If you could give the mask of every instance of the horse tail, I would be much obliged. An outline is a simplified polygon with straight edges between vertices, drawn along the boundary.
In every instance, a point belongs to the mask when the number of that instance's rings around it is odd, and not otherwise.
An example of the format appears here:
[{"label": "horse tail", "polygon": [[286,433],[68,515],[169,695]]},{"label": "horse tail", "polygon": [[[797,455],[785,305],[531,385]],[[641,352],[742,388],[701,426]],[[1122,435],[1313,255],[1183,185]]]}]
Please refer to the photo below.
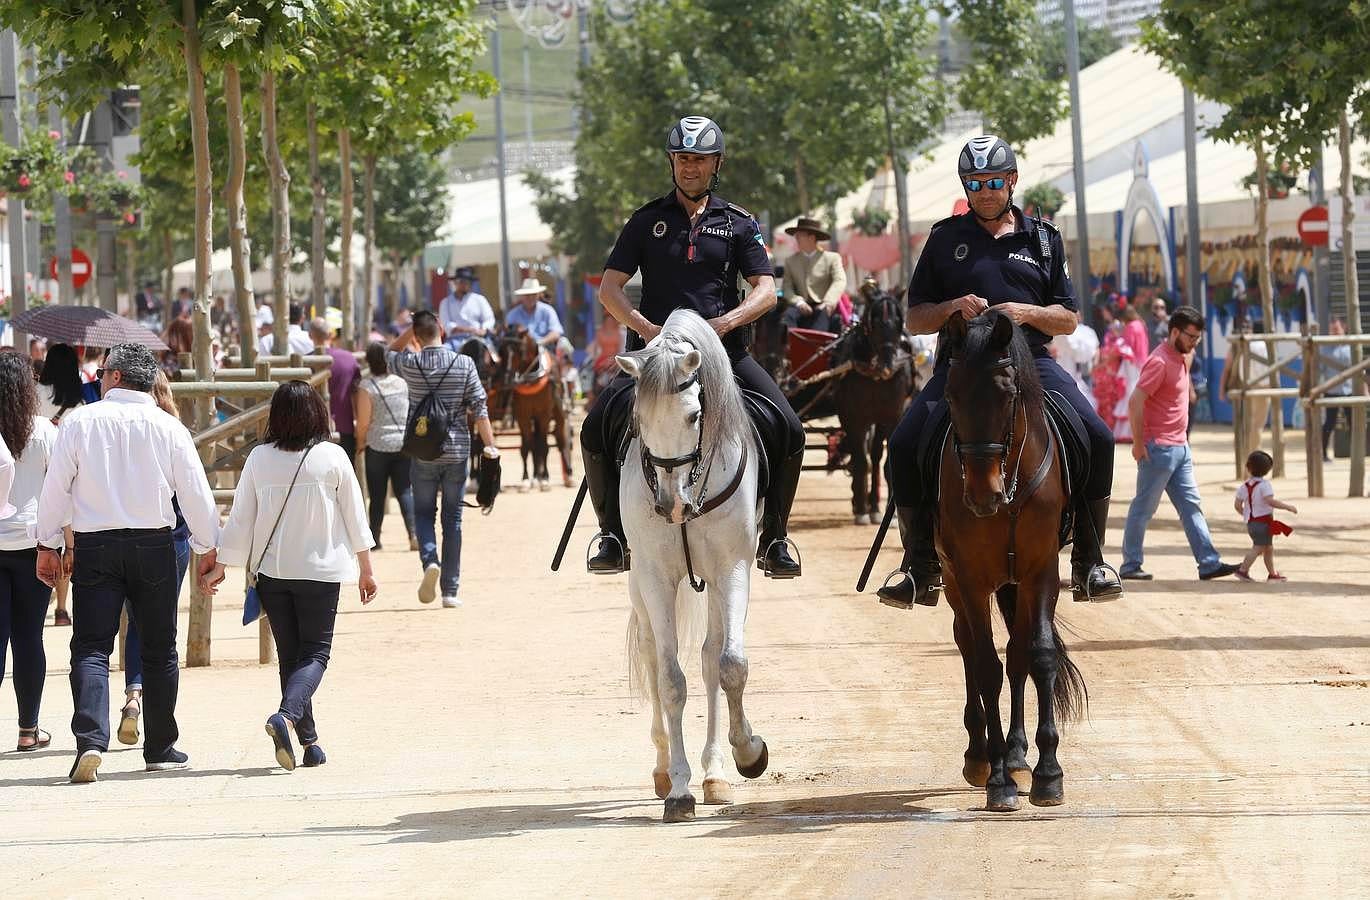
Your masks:
[{"label": "horse tail", "polygon": [[630,614],[627,628],[626,641],[630,695],[640,701],[648,695],[648,686],[651,675],[650,663],[643,655],[640,639],[640,628],[641,624],[636,608]]},{"label": "horse tail", "polygon": [[1063,723],[1076,721],[1088,712],[1088,693],[1084,678],[1080,670],[1069,656],[1067,648],[1053,620],[1051,628],[1057,663],[1057,674],[1053,689],[1053,703],[1058,720]]}]

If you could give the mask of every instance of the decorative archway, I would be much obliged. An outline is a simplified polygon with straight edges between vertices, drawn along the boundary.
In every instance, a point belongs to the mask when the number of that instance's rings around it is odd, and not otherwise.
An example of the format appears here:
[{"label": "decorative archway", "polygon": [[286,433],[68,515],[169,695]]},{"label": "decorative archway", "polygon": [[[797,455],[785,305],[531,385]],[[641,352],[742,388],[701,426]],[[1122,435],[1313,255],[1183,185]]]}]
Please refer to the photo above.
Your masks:
[{"label": "decorative archway", "polygon": [[1154,187],[1149,180],[1149,157],[1143,142],[1136,143],[1133,166],[1134,179],[1129,189],[1121,220],[1118,244],[1119,261],[1118,276],[1118,290],[1122,293],[1127,293],[1129,285],[1131,247],[1133,234],[1138,216],[1143,213],[1147,214],[1157,235],[1167,290],[1174,294],[1177,290],[1171,235],[1167,220]]}]

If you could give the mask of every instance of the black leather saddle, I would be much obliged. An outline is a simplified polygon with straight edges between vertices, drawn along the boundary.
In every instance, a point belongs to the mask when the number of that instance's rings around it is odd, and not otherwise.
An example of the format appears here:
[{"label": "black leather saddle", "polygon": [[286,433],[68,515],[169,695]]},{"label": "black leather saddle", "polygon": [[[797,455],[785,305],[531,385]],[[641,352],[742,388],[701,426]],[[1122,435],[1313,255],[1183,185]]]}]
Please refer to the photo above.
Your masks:
[{"label": "black leather saddle", "polygon": [[[784,460],[789,454],[787,425],[783,414],[770,399],[764,395],[742,388],[743,401],[761,449],[758,461],[758,496],[764,495],[769,484],[776,460]],[[608,399],[604,417],[604,446],[615,448],[615,458],[621,470],[633,432],[633,411],[635,395],[635,383],[626,383]]]}]

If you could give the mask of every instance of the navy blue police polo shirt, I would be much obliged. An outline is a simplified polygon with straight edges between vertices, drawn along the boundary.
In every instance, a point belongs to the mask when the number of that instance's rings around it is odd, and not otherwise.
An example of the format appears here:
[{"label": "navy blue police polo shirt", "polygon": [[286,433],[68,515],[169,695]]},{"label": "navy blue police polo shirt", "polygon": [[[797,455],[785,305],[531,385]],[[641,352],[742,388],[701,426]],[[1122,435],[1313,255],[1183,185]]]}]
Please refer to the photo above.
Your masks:
[{"label": "navy blue police polo shirt", "polygon": [[[1010,301],[1044,307],[1058,305],[1079,313],[1070,279],[1063,240],[1054,226],[1026,216],[1015,206],[1013,210],[1017,225],[1014,232],[997,239],[988,234],[971,212],[943,219],[933,226],[912,276],[908,292],[908,304],[942,303],[971,293],[983,298],[991,306]],[[1036,355],[1044,354],[1051,337],[1031,326],[1023,326],[1024,335]],[[1048,239],[1050,259],[1044,261],[1039,228]]]},{"label": "navy blue police polo shirt", "polygon": [[[622,230],[604,266],[630,276],[642,269],[641,314],[655,325],[663,325],[671,312],[683,308],[692,309],[705,319],[715,318],[739,306],[742,298],[736,279],[773,273],[758,223],[748,212],[712,194],[693,227],[674,190],[636,210]],[[751,328],[738,328],[723,337],[724,346],[734,358],[747,350]],[[645,344],[638,334],[629,330],[628,350],[639,349]]]}]

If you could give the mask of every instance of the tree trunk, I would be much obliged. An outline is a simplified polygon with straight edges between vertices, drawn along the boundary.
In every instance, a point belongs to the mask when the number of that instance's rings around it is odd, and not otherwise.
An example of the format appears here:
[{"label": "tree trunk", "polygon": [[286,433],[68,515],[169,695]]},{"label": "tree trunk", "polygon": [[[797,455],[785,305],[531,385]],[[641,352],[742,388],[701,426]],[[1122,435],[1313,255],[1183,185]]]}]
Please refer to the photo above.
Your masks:
[{"label": "tree trunk", "polygon": [[271,267],[274,315],[273,355],[289,354],[286,335],[289,322],[289,269],[291,244],[289,211],[290,207],[289,194],[290,177],[281,154],[277,126],[276,73],[267,68],[262,79],[262,138],[270,182],[273,234]]},{"label": "tree trunk", "polygon": [[[1354,189],[1351,171],[1351,126],[1347,110],[1343,108],[1339,123],[1340,185],[1342,208],[1342,253],[1348,333],[1358,335],[1363,332],[1359,306],[1359,290],[1355,248],[1352,225],[1354,217]],[[1349,497],[1364,497],[1366,406],[1356,406],[1351,409],[1350,476]],[[1359,374],[1353,377],[1353,396],[1364,395],[1365,375]],[[1354,343],[1351,347],[1351,363],[1357,366],[1362,360],[1362,347]]]},{"label": "tree trunk", "polygon": [[375,256],[375,175],[377,159],[374,153],[367,153],[364,157],[364,225],[365,247],[364,278],[366,289],[366,309],[371,321],[375,320],[377,311],[376,300],[377,290]]},{"label": "tree trunk", "polygon": [[341,191],[340,204],[340,303],[343,319],[343,345],[351,351],[356,346],[352,257],[352,247],[354,204],[354,190],[351,157],[350,130],[343,126],[338,133],[340,159]]},{"label": "tree trunk", "polygon": [[[200,380],[212,380],[211,350],[209,331],[210,286],[213,228],[212,205],[212,173],[208,139],[208,115],[197,18],[196,0],[182,0],[183,51],[188,83],[195,178],[195,207],[194,240],[195,273],[193,287],[193,363]],[[198,404],[198,428],[208,427],[213,400],[207,398]],[[165,301],[169,305],[171,299],[169,294]]]},{"label": "tree trunk", "polygon": [[165,308],[169,308],[170,299],[174,288],[174,266],[176,262],[174,251],[174,243],[173,236],[169,228],[163,228],[161,233],[163,261],[163,276],[162,295]]},{"label": "tree trunk", "polygon": [[244,186],[246,159],[246,148],[243,115],[240,72],[236,64],[228,63],[225,67],[225,92],[229,146],[229,171],[225,189],[225,201],[228,219],[236,314],[239,322],[241,365],[252,367],[256,357],[257,337],[255,325],[255,301],[251,279]]},{"label": "tree trunk", "polygon": [[796,155],[795,162],[796,190],[800,209],[799,214],[803,216],[809,215],[810,209],[806,175],[803,157]]},{"label": "tree trunk", "polygon": [[326,195],[320,170],[319,137],[316,104],[311,100],[307,106],[309,169],[312,193],[311,272],[311,299],[314,309],[314,315],[321,316],[325,314],[326,301],[325,296],[325,233]]},{"label": "tree trunk", "polygon": [[[1262,315],[1267,334],[1277,333],[1279,327],[1274,314],[1274,290],[1269,243],[1268,210],[1269,198],[1268,165],[1263,138],[1258,135],[1254,140],[1257,168],[1258,203],[1257,210],[1257,257]],[[1272,441],[1271,449],[1274,462],[1273,475],[1280,478],[1283,474],[1284,460],[1282,436],[1283,404],[1280,398],[1272,396],[1270,406]],[[1262,342],[1257,345],[1260,353],[1273,363],[1276,356],[1274,342]],[[1267,385],[1271,389],[1280,387],[1279,372],[1271,367]],[[1254,423],[1253,433],[1259,435],[1263,423]],[[1249,447],[1248,452],[1257,448]]]}]

